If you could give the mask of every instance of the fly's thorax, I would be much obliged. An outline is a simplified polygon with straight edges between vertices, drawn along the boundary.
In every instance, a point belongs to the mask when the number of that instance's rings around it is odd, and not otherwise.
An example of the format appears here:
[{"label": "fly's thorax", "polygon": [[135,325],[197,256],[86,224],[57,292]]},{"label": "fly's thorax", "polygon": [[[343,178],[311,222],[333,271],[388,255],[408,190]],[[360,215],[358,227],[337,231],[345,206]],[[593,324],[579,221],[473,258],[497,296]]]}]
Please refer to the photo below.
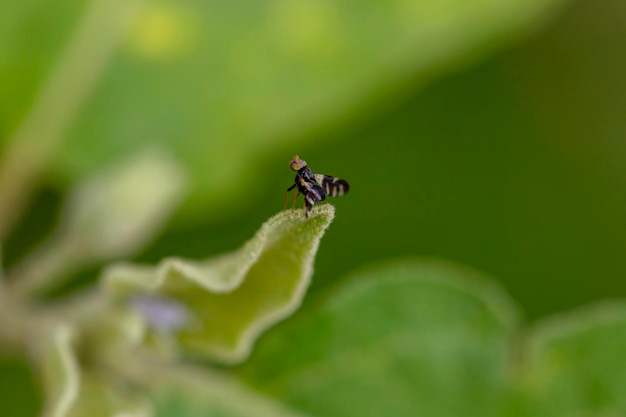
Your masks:
[{"label": "fly's thorax", "polygon": [[303,179],[308,183],[315,183],[317,182],[315,176],[315,175],[311,170],[311,169],[307,167],[302,167],[304,168],[299,169],[297,173],[297,177],[299,177]]}]

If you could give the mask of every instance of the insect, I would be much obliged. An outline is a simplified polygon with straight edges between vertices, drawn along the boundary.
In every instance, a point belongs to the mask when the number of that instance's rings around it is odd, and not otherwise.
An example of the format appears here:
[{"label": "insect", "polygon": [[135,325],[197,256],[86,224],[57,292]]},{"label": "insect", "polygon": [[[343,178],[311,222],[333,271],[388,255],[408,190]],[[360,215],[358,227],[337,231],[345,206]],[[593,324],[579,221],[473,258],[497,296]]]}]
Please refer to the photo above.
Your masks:
[{"label": "insect", "polygon": [[294,191],[294,196],[292,206],[292,211],[296,201],[300,194],[304,194],[304,215],[308,218],[315,202],[325,201],[326,196],[341,196],[349,191],[349,184],[344,180],[331,176],[320,174],[315,174],[308,168],[307,163],[296,155],[290,162],[289,165],[292,171],[296,171],[295,183],[287,189],[285,197],[285,208],[288,201],[288,193],[297,187],[297,195]]}]

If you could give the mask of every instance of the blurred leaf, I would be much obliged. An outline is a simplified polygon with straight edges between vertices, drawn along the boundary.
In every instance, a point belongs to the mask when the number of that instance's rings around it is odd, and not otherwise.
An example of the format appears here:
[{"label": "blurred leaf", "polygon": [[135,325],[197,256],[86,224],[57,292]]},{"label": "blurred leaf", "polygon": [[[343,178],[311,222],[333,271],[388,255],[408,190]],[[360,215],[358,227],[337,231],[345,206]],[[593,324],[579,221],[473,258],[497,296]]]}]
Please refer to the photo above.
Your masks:
[{"label": "blurred leaf", "polygon": [[53,285],[68,275],[68,271],[87,263],[107,261],[125,256],[130,256],[140,249],[159,231],[183,198],[186,180],[183,168],[166,153],[152,150],[128,157],[105,170],[79,183],[70,194],[58,228],[51,238],[12,272],[15,277],[16,287],[19,291],[28,292]]},{"label": "blurred leaf", "polygon": [[266,394],[279,398],[294,409],[318,416],[460,416],[622,416],[626,410],[626,401],[623,395],[626,383],[626,303],[610,303],[547,319],[524,333],[520,332],[517,313],[511,301],[499,288],[471,271],[443,262],[429,260],[416,262],[401,262],[363,271],[344,284],[316,311],[293,319],[261,339],[251,359],[238,369],[239,375]]},{"label": "blurred leaf", "polygon": [[147,367],[151,370],[145,374],[149,379],[154,400],[157,417],[199,417],[203,416],[220,417],[308,417],[303,414],[290,409],[273,398],[266,397],[221,372],[180,364],[175,365]]},{"label": "blurred leaf", "polygon": [[511,388],[508,380],[510,344],[518,323],[517,313],[510,299],[494,284],[470,270],[439,261],[428,260],[419,262],[405,261],[360,272],[338,290],[314,313],[291,320],[279,331],[271,332],[260,341],[252,357],[239,371],[242,376],[261,391],[282,399],[291,407],[313,415],[328,417],[371,416],[500,416],[510,398]]},{"label": "blurred leaf", "polygon": [[308,0],[278,0],[262,2],[208,2],[163,0],[148,4],[130,29],[124,47],[81,116],[59,156],[55,171],[67,178],[76,178],[132,150],[157,143],[171,147],[184,159],[194,174],[193,195],[189,208],[199,215],[223,212],[249,189],[251,182],[262,180],[255,173],[262,155],[293,147],[292,138],[299,137],[298,148],[305,142],[306,132],[325,123],[353,116],[383,99],[388,93],[401,91],[407,81],[422,83],[469,56],[473,59],[533,29],[556,10],[565,0],[450,0],[443,2],[399,0],[384,3],[373,1],[357,3]]},{"label": "blurred leaf", "polygon": [[86,0],[55,0],[54,5],[36,0],[3,0],[0,21],[0,89],[3,93],[0,97],[0,144],[4,146],[4,142],[16,128],[33,101],[44,80],[51,71],[66,45],[68,38],[80,16],[85,10]]},{"label": "blurred leaf", "polygon": [[626,399],[623,394],[626,390],[626,304],[622,302],[613,302],[590,307],[545,320],[531,332],[531,344],[528,373],[525,380],[525,393],[535,406],[530,409],[529,415],[544,417],[571,416],[620,416],[626,414]]},{"label": "blurred leaf", "polygon": [[268,220],[251,240],[237,251],[204,261],[191,261],[174,258],[164,259],[157,267],[126,264],[115,265],[104,271],[103,282],[109,293],[136,308],[153,328],[157,340],[176,335],[176,339],[185,349],[226,362],[237,362],[247,357],[254,341],[266,328],[289,315],[298,307],[310,282],[314,258],[321,238],[334,217],[334,207],[328,203],[315,208],[309,218],[305,219],[301,212],[284,211]]},{"label": "blurred leaf", "polygon": [[131,391],[126,388],[118,387],[95,371],[83,369],[78,357],[76,346],[79,337],[71,327],[65,325],[61,325],[52,330],[49,342],[42,355],[42,366],[44,385],[47,396],[45,415],[49,417],[109,417],[115,415],[122,415],[130,417],[146,417],[151,415],[151,407],[143,398],[133,395]]},{"label": "blurred leaf", "polygon": [[[8,140],[0,159],[0,237],[6,236],[22,211],[45,170],[68,135],[68,128],[72,126],[86,100],[97,86],[104,69],[109,65],[119,42],[136,12],[142,0],[91,0],[78,21],[74,23],[75,28],[45,79],[34,98],[28,111],[21,118],[19,125],[13,120],[6,124],[16,124],[16,129],[8,128]],[[17,15],[27,20],[30,15],[44,12],[35,5],[29,3],[25,10],[16,5]],[[20,64],[9,63],[7,67],[7,77],[0,77],[0,84],[5,83],[16,69],[21,74]],[[63,13],[63,8],[57,8],[57,2],[51,4],[47,14]],[[15,50],[14,45],[9,45],[9,57]],[[7,32],[11,33],[15,26],[11,21]],[[46,24],[36,28],[36,33],[43,28],[47,29]],[[13,55],[20,61],[21,53]],[[27,45],[25,50],[32,51],[31,45]],[[4,64],[0,69],[3,76]],[[82,7],[82,0],[77,1]],[[62,0],[61,7],[66,6]],[[25,12],[22,17],[19,12]]]},{"label": "blurred leaf", "polygon": [[[364,270],[345,282],[314,311],[289,321],[263,338],[247,363],[235,369],[234,375],[178,363],[152,362],[149,354],[130,361],[128,373],[150,390],[159,416],[287,417],[320,416],[490,416],[621,416],[626,409],[622,393],[626,384],[626,337],[626,303],[610,303],[548,319],[525,332],[521,330],[517,310],[506,294],[491,281],[466,268],[436,260],[409,260]],[[59,350],[48,363],[48,374],[63,371],[68,375],[64,391],[51,391],[60,409],[75,390],[77,362],[68,349],[71,333],[58,331]],[[132,287],[133,281],[118,281],[115,288],[122,293]],[[94,391],[112,388],[96,378]],[[250,390],[231,377],[239,376],[254,388]]]},{"label": "blurred leaf", "polygon": [[130,256],[143,247],[160,229],[180,203],[184,195],[186,177],[183,166],[166,153],[154,150],[127,157],[110,167],[103,172],[79,184],[70,196],[60,227],[66,239],[79,243],[75,245],[84,257],[104,261],[124,256]]},{"label": "blurred leaf", "polygon": [[80,251],[82,257],[103,261],[133,254],[152,238],[179,205],[182,199],[185,186],[185,176],[183,168],[167,154],[156,151],[146,151],[137,155],[125,157],[123,161],[109,167],[98,175],[83,182],[70,194],[60,227],[61,239],[72,241],[75,250]]}]

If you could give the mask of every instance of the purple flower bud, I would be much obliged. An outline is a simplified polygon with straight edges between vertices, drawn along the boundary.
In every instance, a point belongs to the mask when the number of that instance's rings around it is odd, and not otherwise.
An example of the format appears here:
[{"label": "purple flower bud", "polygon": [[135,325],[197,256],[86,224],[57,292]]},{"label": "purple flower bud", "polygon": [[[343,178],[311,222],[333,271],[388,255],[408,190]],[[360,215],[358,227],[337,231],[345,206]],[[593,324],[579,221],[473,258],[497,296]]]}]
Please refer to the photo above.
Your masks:
[{"label": "purple flower bud", "polygon": [[170,333],[175,332],[187,326],[190,322],[191,318],[191,314],[184,304],[175,299],[151,294],[143,294],[131,298],[131,304],[140,314],[152,329],[158,332],[165,333]]}]

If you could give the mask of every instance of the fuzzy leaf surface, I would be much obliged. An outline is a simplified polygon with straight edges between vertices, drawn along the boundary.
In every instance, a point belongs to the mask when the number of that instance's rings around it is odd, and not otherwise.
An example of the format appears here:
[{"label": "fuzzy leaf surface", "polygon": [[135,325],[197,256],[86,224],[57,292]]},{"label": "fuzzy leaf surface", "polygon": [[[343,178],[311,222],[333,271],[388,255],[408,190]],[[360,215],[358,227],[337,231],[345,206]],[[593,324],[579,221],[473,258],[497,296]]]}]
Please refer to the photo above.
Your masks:
[{"label": "fuzzy leaf surface", "polygon": [[[549,318],[532,326],[524,326],[514,303],[493,281],[465,267],[439,260],[423,259],[402,261],[363,270],[341,284],[312,308],[269,331],[260,341],[248,361],[231,371],[205,372],[190,368],[180,371],[159,370],[172,377],[169,384],[160,384],[156,402],[159,415],[165,417],[207,415],[244,417],[255,413],[282,416],[366,416],[393,415],[550,417],[583,416],[620,416],[626,411],[622,393],[626,382],[625,354],[626,306],[623,302],[606,303]],[[239,377],[248,387],[231,377]]]},{"label": "fuzzy leaf surface", "polygon": [[[300,304],[312,276],[314,259],[321,238],[334,217],[334,206],[326,204],[315,208],[307,220],[300,211],[283,211],[265,222],[256,235],[239,250],[203,261],[194,261],[175,258],[166,258],[156,266],[117,264],[106,270],[103,279],[104,287],[111,296],[131,306],[136,306],[154,328],[162,330],[154,338],[174,337],[173,344],[185,350],[224,362],[237,362],[247,357],[256,337],[269,326],[291,314]],[[159,324],[167,324],[167,335]]]}]

